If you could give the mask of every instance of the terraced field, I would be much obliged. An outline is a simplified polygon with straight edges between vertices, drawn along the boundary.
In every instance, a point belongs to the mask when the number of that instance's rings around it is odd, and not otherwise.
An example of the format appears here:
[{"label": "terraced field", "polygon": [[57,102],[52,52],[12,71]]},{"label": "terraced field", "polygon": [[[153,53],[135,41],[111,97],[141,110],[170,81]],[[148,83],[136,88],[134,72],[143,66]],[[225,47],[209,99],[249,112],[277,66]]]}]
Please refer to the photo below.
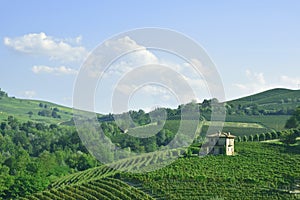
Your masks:
[{"label": "terraced field", "polygon": [[[245,143],[236,143],[236,150],[238,154],[235,156],[207,156],[202,158],[196,157],[185,158],[181,157],[166,167],[150,172],[140,170],[139,173],[133,173],[128,169],[137,168],[141,169],[150,164],[160,163],[156,154],[135,157],[115,164],[115,167],[123,168],[129,170],[117,171],[105,166],[102,166],[71,175],[52,183],[47,190],[21,199],[26,200],[30,200],[43,199],[47,200],[54,199],[80,199],[84,200],[89,199],[177,199],[299,199],[298,196],[292,193],[300,182],[300,145],[288,146],[272,143],[251,142]],[[175,150],[171,156],[177,156]]]},{"label": "terraced field", "polygon": [[152,197],[145,193],[129,185],[124,182],[114,178],[105,178],[101,179],[100,176],[98,179],[90,180],[83,182],[80,184],[65,185],[57,188],[53,188],[27,197],[21,198],[19,199],[26,200],[60,200],[64,199],[71,200],[96,200],[100,199],[111,200],[120,200],[143,199],[153,199]]},{"label": "terraced field", "polygon": [[28,200],[33,200],[37,199],[41,200],[66,199],[74,200],[77,199],[83,200],[92,199],[112,199],[119,200],[124,199],[128,200],[133,199],[152,199],[152,197],[145,193],[131,186],[120,180],[113,178],[117,171],[112,168],[103,165],[102,166],[77,173],[67,176],[49,185],[48,189],[42,192],[37,193],[27,197],[21,198],[19,199]]},{"label": "terraced field", "polygon": [[299,196],[291,193],[296,190],[297,186],[300,182],[300,146],[286,147],[276,144],[268,144],[257,142],[249,143],[238,143],[236,147],[238,155],[232,157],[228,156],[207,156],[201,159],[197,157],[185,158],[181,158],[167,167],[156,171],[145,174],[122,174],[121,179],[146,192],[154,196],[158,199],[299,199]]},{"label": "terraced field", "polygon": [[120,173],[132,171],[141,173],[151,171],[160,167],[162,159],[166,162],[172,162],[176,158],[184,153],[184,150],[177,149],[170,151],[169,150],[147,154],[128,159],[124,159],[110,165],[111,167],[104,165],[67,176],[54,182],[48,186],[48,190],[19,199],[27,200],[42,199],[83,199],[81,200],[90,199],[153,199],[152,197],[140,190],[122,181],[115,178],[120,175]]}]

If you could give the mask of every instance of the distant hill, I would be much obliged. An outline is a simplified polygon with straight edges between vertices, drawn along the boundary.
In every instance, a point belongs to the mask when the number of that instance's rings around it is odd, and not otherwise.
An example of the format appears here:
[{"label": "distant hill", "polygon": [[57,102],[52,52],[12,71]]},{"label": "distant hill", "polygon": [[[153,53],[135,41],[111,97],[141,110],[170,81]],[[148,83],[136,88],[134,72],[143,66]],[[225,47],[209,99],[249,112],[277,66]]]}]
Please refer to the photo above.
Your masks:
[{"label": "distant hill", "polygon": [[[278,88],[277,89],[273,89],[256,94],[237,99],[226,102],[227,106],[227,117],[226,121],[239,121],[252,122],[253,119],[239,120],[241,115],[246,116],[246,118],[256,118],[252,116],[258,116],[281,115],[290,116],[296,107],[300,106],[300,90],[294,90]],[[0,89],[0,121],[6,120],[8,116],[11,115],[22,121],[26,121],[30,120],[38,122],[52,123],[68,125],[73,125],[72,118],[72,108],[70,108],[49,102],[37,100],[17,99],[19,98],[10,97]],[[114,119],[110,115],[106,115],[102,116],[103,121]],[[201,113],[208,119],[211,117],[205,115],[205,111]],[[172,111],[176,114],[176,109]],[[288,117],[284,117],[285,122]],[[176,115],[172,118],[176,119]],[[201,103],[200,106],[204,106]],[[168,110],[172,112],[170,108]]]},{"label": "distant hill", "polygon": [[257,94],[226,102],[229,106],[229,111],[235,112],[240,115],[241,111],[247,114],[249,113],[255,115],[259,114],[268,115],[291,115],[296,108],[300,105],[300,90],[292,90],[286,89],[279,88],[275,89],[268,90]]},{"label": "distant hill", "polygon": [[9,97],[7,94],[0,90],[1,91],[0,100],[0,121],[7,120],[8,116],[12,116],[16,117],[19,121],[26,121],[30,120],[38,122],[50,123],[54,123],[56,124],[71,120],[72,118],[72,109],[67,107],[56,104],[49,102],[37,100],[17,99],[19,98]]},{"label": "distant hill", "polygon": [[284,129],[285,124],[287,120],[292,114],[297,107],[300,106],[300,90],[292,90],[288,89],[276,88],[252,95],[230,101],[226,102],[227,114],[226,121],[233,122],[246,122],[257,123],[261,124],[267,128],[278,130]]},{"label": "distant hill", "polygon": [[300,103],[300,90],[293,90],[281,88],[277,88],[269,90],[263,92],[241,98],[234,100],[228,102],[235,103],[254,103],[262,105],[267,104],[276,104],[293,103],[297,102]]}]

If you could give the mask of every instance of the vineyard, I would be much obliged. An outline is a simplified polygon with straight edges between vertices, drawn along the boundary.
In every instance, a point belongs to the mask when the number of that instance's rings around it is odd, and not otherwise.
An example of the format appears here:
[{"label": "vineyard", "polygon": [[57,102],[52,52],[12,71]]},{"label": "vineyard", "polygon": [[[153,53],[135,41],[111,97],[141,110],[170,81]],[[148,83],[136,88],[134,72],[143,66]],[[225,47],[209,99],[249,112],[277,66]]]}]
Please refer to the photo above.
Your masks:
[{"label": "vineyard", "polygon": [[[89,154],[81,143],[73,127],[64,127],[55,123],[67,120],[68,110],[50,103],[40,102],[28,102],[20,100],[13,100],[15,104],[26,103],[34,106],[33,112],[27,112],[28,117],[35,117],[42,118],[38,112],[47,111],[58,112],[62,119],[51,116],[45,119],[56,124],[44,125],[37,123],[23,123],[23,119],[19,122],[10,115],[1,124],[0,144],[2,152],[0,188],[0,198],[29,200],[42,199],[83,199],[221,199],[300,199],[300,144],[299,140],[300,132],[299,127],[285,129],[286,121],[290,119],[289,112],[291,104],[295,105],[298,101],[286,99],[277,100],[273,103],[273,98],[263,98],[256,96],[267,110],[268,115],[254,113],[264,113],[251,101],[255,98],[250,98],[250,104],[247,98],[240,102],[233,102],[227,105],[231,114],[227,114],[225,122],[211,122],[209,108],[202,107],[203,112],[198,122],[189,119],[179,120],[177,110],[169,110],[170,118],[164,123],[160,121],[148,123],[147,113],[140,111],[131,113],[135,116],[135,126],[129,127],[123,131],[113,122],[109,121],[112,116],[97,116],[103,121],[101,127],[118,149],[124,149],[123,153],[111,152],[113,163],[106,165],[99,163]],[[204,144],[209,127],[210,134],[220,130],[231,133],[236,136],[235,156],[208,156],[198,157],[200,146]],[[281,114],[276,107],[272,112],[272,105],[276,103],[287,107]],[[291,125],[299,123],[289,120]],[[1,183],[5,183],[9,186],[2,187]],[[11,154],[19,156],[16,160]],[[154,133],[148,139],[148,133]],[[16,174],[16,168],[21,172]],[[100,153],[106,154],[105,149]]]},{"label": "vineyard", "polygon": [[252,143],[240,143],[236,144],[239,155],[233,157],[223,156],[209,156],[202,158],[195,157],[189,158],[181,158],[166,168],[145,174],[122,174],[122,179],[138,188],[159,198],[164,199],[218,199],[216,198],[228,199],[297,199],[294,195],[289,193],[300,181],[300,154],[288,154],[291,152],[299,152],[299,146],[286,148],[280,145],[268,144],[254,142]]},{"label": "vineyard", "polygon": [[[181,157],[166,167],[150,172],[148,167],[158,167],[154,164],[160,164],[159,158],[163,156],[177,157],[183,151],[177,150],[155,153],[149,153],[143,156],[139,156],[114,163],[114,167],[123,171],[117,171],[104,165],[99,167],[70,175],[53,183],[45,191],[20,199],[50,199],[142,199],[249,199],[295,199],[298,197],[289,193],[300,181],[300,152],[299,145],[293,146],[286,146],[272,143],[250,142],[240,142],[236,144],[237,156],[208,156],[200,158],[198,157]],[[137,170],[140,169],[139,173],[131,173],[133,169]]]},{"label": "vineyard", "polygon": [[104,178],[112,175],[116,172],[111,168],[107,167],[104,165],[101,166],[96,168],[89,169],[82,172],[77,173],[73,174],[70,175],[58,180],[50,185],[49,184],[49,188],[58,188],[62,186],[80,183],[81,182],[85,182],[83,181],[88,180],[99,179]]},{"label": "vineyard", "polygon": [[61,199],[76,200],[88,200],[86,199],[93,200],[101,199],[110,200],[116,200],[147,199],[152,199],[152,197],[141,191],[117,179],[111,178],[99,178],[91,181],[87,179],[80,184],[74,184],[52,189],[39,193],[33,195],[25,198],[19,198],[25,200],[52,200],[57,199],[57,200]]},{"label": "vineyard", "polygon": [[152,199],[152,197],[141,191],[115,178],[117,176],[123,171],[145,172],[157,169],[164,160],[164,163],[174,161],[177,157],[182,155],[186,151],[179,149],[174,149],[170,151],[162,151],[148,154],[141,156],[137,156],[133,158],[120,160],[120,161],[110,164],[110,167],[104,165],[67,176],[54,182],[48,186],[48,190],[20,199],[67,199],[139,199]]},{"label": "vineyard", "polygon": [[[229,116],[224,123],[223,130],[225,132],[229,132],[235,135],[240,137],[253,135],[266,133],[274,130],[279,130],[283,129],[285,123],[288,118],[287,116],[260,116],[255,118],[247,116],[240,116],[238,117],[234,116]],[[164,127],[172,132],[178,131],[180,120],[170,120],[165,123]],[[200,136],[206,136],[208,128],[211,126],[211,121],[200,122]],[[221,127],[221,123],[215,122],[217,126]]]},{"label": "vineyard", "polygon": [[280,130],[284,129],[285,123],[290,116],[288,115],[272,115],[266,116],[262,115],[260,116],[254,116],[256,117],[251,116],[243,115],[245,116],[231,115],[227,115],[226,117],[226,121],[231,122],[241,122],[256,123],[260,124],[265,127],[271,129]]}]

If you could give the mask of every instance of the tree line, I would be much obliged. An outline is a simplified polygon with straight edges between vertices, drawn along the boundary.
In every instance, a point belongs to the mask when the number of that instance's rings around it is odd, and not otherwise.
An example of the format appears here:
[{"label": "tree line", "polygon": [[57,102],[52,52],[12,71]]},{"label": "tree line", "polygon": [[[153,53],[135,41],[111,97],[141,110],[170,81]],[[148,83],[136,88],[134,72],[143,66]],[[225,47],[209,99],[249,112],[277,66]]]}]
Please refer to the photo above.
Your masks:
[{"label": "tree line", "polygon": [[35,123],[31,121],[22,123],[12,116],[9,116],[6,121],[0,123],[0,198],[9,199],[15,199],[16,197],[30,194],[34,192],[42,190],[49,185],[49,183],[59,177],[78,171],[84,170],[99,165],[95,159],[90,155],[82,144],[74,127],[59,126],[55,124],[48,125],[41,123]]},{"label": "tree line", "polygon": [[270,132],[246,136],[240,137],[242,136],[237,137],[237,141],[239,142],[244,141],[244,142],[255,141],[262,141],[274,139],[280,139],[281,142],[287,145],[294,144],[297,142],[297,137],[300,137],[300,107],[298,107],[292,112],[292,116],[287,120],[285,127],[287,129],[280,131],[276,131],[274,130]]}]

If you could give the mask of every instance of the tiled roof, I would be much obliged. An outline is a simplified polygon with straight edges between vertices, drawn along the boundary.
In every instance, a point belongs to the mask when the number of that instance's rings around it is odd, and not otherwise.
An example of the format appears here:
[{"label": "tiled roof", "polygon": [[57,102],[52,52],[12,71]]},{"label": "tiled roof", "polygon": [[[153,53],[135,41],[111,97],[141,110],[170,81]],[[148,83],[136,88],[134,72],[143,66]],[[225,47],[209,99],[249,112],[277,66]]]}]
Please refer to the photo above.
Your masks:
[{"label": "tiled roof", "polygon": [[231,134],[229,133],[231,132],[226,133],[224,132],[221,132],[213,134],[208,134],[207,137],[212,137],[227,138],[234,138],[237,137]]}]

